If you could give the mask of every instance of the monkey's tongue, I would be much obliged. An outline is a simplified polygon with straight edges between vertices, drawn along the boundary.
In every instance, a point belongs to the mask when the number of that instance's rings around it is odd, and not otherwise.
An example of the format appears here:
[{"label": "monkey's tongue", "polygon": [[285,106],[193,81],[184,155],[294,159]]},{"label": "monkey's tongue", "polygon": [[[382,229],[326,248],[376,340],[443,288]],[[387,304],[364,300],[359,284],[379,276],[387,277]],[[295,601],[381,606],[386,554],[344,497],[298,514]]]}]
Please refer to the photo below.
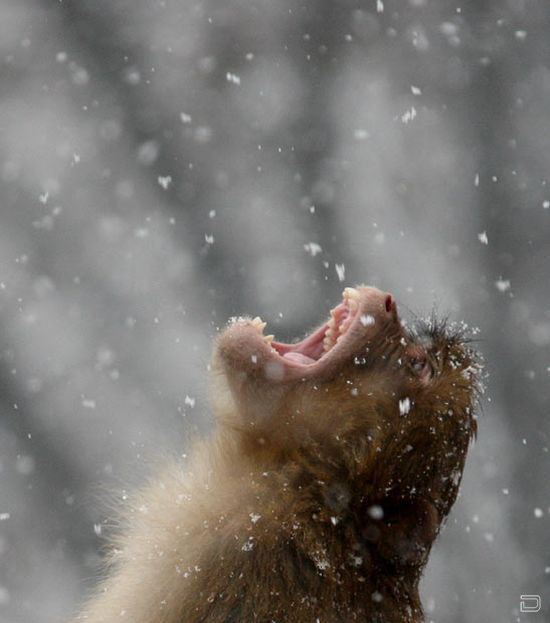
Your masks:
[{"label": "monkey's tongue", "polygon": [[286,359],[302,364],[308,364],[315,363],[316,360],[301,353],[297,352],[287,352],[282,356]]},{"label": "monkey's tongue", "polygon": [[[316,362],[324,356],[336,343],[348,328],[350,323],[357,308],[356,304],[351,312],[349,305],[347,292],[345,290],[344,294],[344,303],[341,303],[331,310],[331,319],[299,343],[291,344],[286,344],[278,342],[272,342],[271,345],[283,358],[294,363],[302,365],[310,365]],[[353,290],[349,287],[347,290]]]},{"label": "monkey's tongue", "polygon": [[286,344],[273,341],[270,346],[287,360],[300,365],[310,365],[318,361],[333,348],[336,343],[340,340],[349,327],[358,309],[357,300],[359,293],[354,288],[345,288],[343,295],[343,301],[331,310],[329,321],[320,327],[301,342],[293,344]]},{"label": "monkey's tongue", "polygon": [[272,347],[284,358],[295,363],[302,364],[311,364],[316,362],[323,355],[323,339],[328,325],[325,324],[318,329],[313,333],[302,341],[295,344],[286,344],[278,342],[272,342]]}]

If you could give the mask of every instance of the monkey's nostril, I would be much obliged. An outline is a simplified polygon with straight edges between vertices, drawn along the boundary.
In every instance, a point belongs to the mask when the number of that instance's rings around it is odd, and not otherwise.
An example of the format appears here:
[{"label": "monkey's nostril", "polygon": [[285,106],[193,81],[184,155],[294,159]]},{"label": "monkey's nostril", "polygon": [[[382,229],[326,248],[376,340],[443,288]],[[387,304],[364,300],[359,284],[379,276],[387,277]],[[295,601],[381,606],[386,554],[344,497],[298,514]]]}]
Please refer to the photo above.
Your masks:
[{"label": "monkey's nostril", "polygon": [[385,308],[386,312],[391,313],[393,309],[394,305],[394,300],[392,296],[388,294],[385,300]]}]

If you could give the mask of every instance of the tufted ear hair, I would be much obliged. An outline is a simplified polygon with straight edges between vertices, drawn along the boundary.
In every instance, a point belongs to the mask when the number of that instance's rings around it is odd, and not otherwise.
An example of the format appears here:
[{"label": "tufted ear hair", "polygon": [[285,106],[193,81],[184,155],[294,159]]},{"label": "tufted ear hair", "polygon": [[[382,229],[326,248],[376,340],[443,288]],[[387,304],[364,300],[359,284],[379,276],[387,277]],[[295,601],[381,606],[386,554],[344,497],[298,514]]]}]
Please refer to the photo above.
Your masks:
[{"label": "tufted ear hair", "polygon": [[380,567],[386,569],[390,568],[396,571],[411,571],[416,570],[420,573],[425,565],[432,545],[439,531],[441,521],[438,510],[432,501],[421,496],[407,499],[387,497],[379,504],[367,508],[367,521],[363,533],[364,537]]}]

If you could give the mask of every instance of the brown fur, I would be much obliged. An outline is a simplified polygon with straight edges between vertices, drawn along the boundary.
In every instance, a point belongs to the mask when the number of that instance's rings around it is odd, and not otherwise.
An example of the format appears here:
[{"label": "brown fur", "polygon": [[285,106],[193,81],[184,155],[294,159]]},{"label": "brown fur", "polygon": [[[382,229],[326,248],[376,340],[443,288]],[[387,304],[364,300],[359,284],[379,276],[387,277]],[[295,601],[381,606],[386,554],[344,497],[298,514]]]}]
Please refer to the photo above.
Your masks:
[{"label": "brown fur", "polygon": [[[467,449],[476,426],[472,412],[476,391],[476,363],[460,335],[431,323],[413,333],[402,328],[396,314],[357,345],[356,357],[346,360],[326,378],[276,382],[262,374],[262,366],[250,370],[239,359],[246,348],[232,327],[220,336],[214,356],[216,431],[212,438],[197,445],[187,467],[174,465],[136,497],[129,529],[113,554],[111,575],[77,620],[92,623],[124,621],[135,623],[342,623],[357,621],[373,623],[418,623],[424,620],[417,587],[432,544],[457,495]],[[433,364],[433,378],[419,379],[411,364],[426,355]],[[399,401],[409,398],[410,412],[400,414]]]}]

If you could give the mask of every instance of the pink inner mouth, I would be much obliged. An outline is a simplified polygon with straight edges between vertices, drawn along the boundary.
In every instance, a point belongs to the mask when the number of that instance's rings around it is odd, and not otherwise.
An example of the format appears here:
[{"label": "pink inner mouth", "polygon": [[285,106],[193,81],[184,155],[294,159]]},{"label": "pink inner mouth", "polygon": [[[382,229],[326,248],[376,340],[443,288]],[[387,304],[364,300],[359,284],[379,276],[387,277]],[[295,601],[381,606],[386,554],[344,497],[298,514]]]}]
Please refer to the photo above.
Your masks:
[{"label": "pink inner mouth", "polygon": [[309,365],[314,363],[319,360],[330,351],[330,350],[345,333],[349,328],[357,311],[357,304],[352,311],[349,300],[345,299],[344,301],[331,310],[331,319],[310,335],[300,342],[293,344],[287,344],[273,341],[271,345],[281,356],[290,362],[302,365]]},{"label": "pink inner mouth", "polygon": [[390,323],[394,323],[396,331],[400,326],[395,302],[390,294],[368,286],[359,286],[358,288],[346,287],[342,295],[342,301],[331,310],[329,319],[300,342],[290,344],[274,341],[274,335],[263,335],[266,324],[259,316],[253,318],[234,318],[228,328],[220,337],[218,348],[221,357],[237,367],[263,374],[273,382],[303,381],[307,378],[326,379],[338,371],[347,361],[353,361],[353,356],[381,334]]}]

